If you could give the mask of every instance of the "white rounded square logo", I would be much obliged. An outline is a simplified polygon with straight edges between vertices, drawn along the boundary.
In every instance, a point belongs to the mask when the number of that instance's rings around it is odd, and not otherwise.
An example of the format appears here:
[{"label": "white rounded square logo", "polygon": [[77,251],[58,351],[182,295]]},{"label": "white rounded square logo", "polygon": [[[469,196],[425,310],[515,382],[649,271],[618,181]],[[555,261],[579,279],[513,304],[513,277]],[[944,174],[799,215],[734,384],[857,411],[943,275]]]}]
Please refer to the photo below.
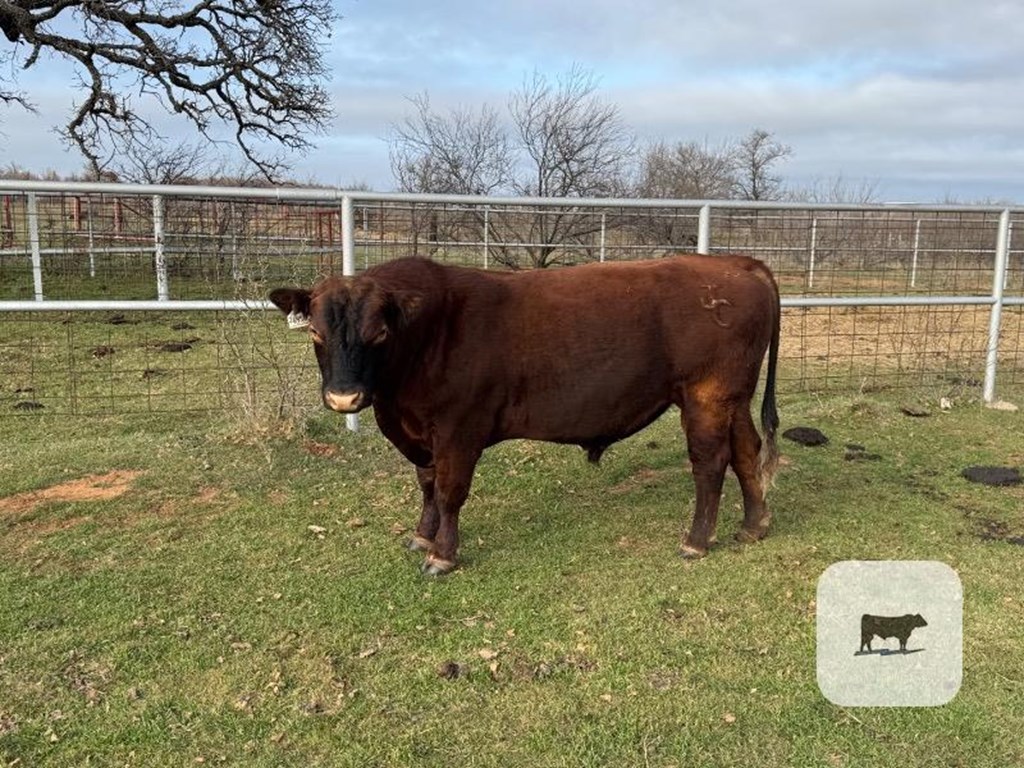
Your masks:
[{"label": "white rounded square logo", "polygon": [[963,592],[960,580],[954,569],[937,561],[844,561],[832,565],[819,577],[817,593],[817,682],[823,695],[838,706],[938,706],[949,702],[958,692],[962,679],[962,624]]}]

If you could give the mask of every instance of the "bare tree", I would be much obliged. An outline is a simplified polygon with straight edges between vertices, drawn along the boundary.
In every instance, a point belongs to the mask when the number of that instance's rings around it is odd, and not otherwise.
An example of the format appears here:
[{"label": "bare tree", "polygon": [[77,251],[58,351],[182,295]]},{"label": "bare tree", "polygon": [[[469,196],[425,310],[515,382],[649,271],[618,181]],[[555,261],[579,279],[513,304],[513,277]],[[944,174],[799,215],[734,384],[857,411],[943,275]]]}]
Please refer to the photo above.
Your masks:
[{"label": "bare tree", "polygon": [[725,144],[711,148],[707,143],[691,141],[670,146],[661,141],[650,147],[642,158],[638,193],[641,197],[687,199],[727,199],[737,183],[736,170],[736,147]]},{"label": "bare tree", "polygon": [[774,166],[792,153],[791,147],[776,140],[771,132],[761,129],[755,129],[737,145],[736,154],[737,180],[736,184],[737,198],[754,201],[778,199],[782,194],[782,179],[774,173]]},{"label": "bare tree", "polygon": [[388,141],[392,171],[401,191],[485,195],[507,187],[511,180],[512,156],[508,138],[495,111],[484,104],[477,113],[466,109],[454,109],[444,115],[432,110],[427,93],[409,99],[416,112],[401,123],[392,126]]},{"label": "bare tree", "polygon": [[527,168],[516,184],[516,191],[522,195],[545,197],[596,197],[622,194],[628,163],[633,147],[633,140],[622,119],[618,107],[602,100],[597,94],[597,82],[592,74],[578,67],[574,67],[554,82],[536,71],[509,100],[509,107],[520,144],[528,159]]},{"label": "bare tree", "polygon": [[220,129],[226,126],[243,156],[269,178],[286,168],[282,157],[264,152],[267,145],[289,151],[309,149],[309,134],[323,129],[332,114],[323,84],[327,76],[322,49],[336,15],[329,0],[110,0],[99,2],[92,0],[0,0],[0,28],[12,45],[6,56],[10,67],[0,69],[0,101],[32,108],[29,96],[17,90],[16,78],[5,72],[35,66],[44,55],[52,55],[74,63],[82,96],[60,133],[83,153],[90,166],[98,173],[129,146],[152,146],[161,136],[142,106],[148,100],[186,121],[207,139],[215,139]]},{"label": "bare tree", "polygon": [[[393,174],[400,188],[406,191],[470,194],[492,194],[508,190],[524,195],[546,197],[610,196],[627,194],[626,172],[632,159],[632,140],[616,108],[598,98],[594,77],[577,66],[555,82],[535,72],[509,99],[508,106],[513,128],[511,135],[504,128],[497,112],[485,105],[477,112],[462,109],[438,114],[424,95],[411,99],[415,113],[391,129],[388,139]],[[520,258],[525,251],[531,266],[545,267],[591,248],[594,233],[600,229],[602,218],[569,207],[540,209],[524,214],[506,213],[488,218],[487,225],[493,259],[512,268],[521,267]],[[442,219],[435,208],[425,215],[414,209],[413,234],[415,247],[422,228],[427,227],[426,239],[435,245],[460,228],[470,227],[480,233],[485,221],[480,213],[446,211]]]},{"label": "bare tree", "polygon": [[[635,142],[625,125],[617,107],[599,98],[595,77],[584,69],[576,66],[554,81],[535,71],[510,98],[509,107],[519,143],[525,156],[524,169],[514,185],[520,195],[543,197],[605,197],[624,196],[627,192],[627,177]],[[526,242],[525,251],[532,267],[544,268],[560,261],[575,262],[575,254],[588,253],[590,242],[602,226],[613,228],[616,224],[569,206],[563,208],[541,208],[523,221],[520,236]],[[498,249],[496,259],[515,269],[520,265],[516,255],[511,249]]]},{"label": "bare tree", "polygon": [[[443,114],[432,110],[427,93],[408,99],[416,111],[401,123],[392,126],[388,140],[392,171],[401,191],[477,195],[486,195],[507,188],[511,179],[513,160],[508,137],[495,110],[484,104],[477,113],[460,107]],[[425,237],[431,253],[436,251],[440,242],[457,238],[460,232],[472,226],[477,232],[483,221],[478,211],[466,211],[441,217],[436,208],[414,207],[410,216],[414,251],[418,251],[420,238]]]},{"label": "bare tree", "polygon": [[183,142],[172,146],[158,146],[150,148],[144,148],[136,144],[129,145],[125,150],[107,169],[109,173],[122,181],[145,184],[193,184],[202,179],[215,176],[206,144]]},{"label": "bare tree", "polygon": [[[729,197],[736,184],[735,145],[724,143],[716,147],[694,141],[671,145],[660,141],[647,148],[642,157],[636,193],[639,197],[694,200],[707,199],[720,199]],[[634,217],[632,229],[644,244],[692,248],[697,244],[696,222],[691,215],[680,215],[676,209],[650,210],[647,215]]]},{"label": "bare tree", "polygon": [[791,191],[786,195],[787,199],[797,202],[818,203],[846,203],[869,204],[878,202],[878,181],[872,180],[849,181],[841,174],[831,178],[813,180],[811,186]]}]

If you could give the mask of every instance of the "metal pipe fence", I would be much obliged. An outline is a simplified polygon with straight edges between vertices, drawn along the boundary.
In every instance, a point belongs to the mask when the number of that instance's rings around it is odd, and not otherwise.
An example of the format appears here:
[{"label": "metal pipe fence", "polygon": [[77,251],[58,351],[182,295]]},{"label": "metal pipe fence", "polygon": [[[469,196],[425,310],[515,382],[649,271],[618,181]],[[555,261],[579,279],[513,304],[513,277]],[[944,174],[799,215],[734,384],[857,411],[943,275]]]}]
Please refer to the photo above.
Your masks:
[{"label": "metal pipe fence", "polygon": [[234,408],[282,410],[316,402],[316,369],[304,339],[287,331],[264,299],[269,289],[284,284],[308,284],[328,274],[355,274],[383,261],[411,254],[488,269],[562,268],[593,261],[657,258],[678,251],[747,253],[766,262],[777,275],[783,295],[782,380],[785,386],[825,390],[918,387],[943,396],[994,398],[1024,385],[1024,259],[1012,236],[1024,209],[993,206],[837,205],[727,201],[542,199],[386,194],[327,189],[184,187],[0,181],[0,413],[41,411],[79,414]]}]

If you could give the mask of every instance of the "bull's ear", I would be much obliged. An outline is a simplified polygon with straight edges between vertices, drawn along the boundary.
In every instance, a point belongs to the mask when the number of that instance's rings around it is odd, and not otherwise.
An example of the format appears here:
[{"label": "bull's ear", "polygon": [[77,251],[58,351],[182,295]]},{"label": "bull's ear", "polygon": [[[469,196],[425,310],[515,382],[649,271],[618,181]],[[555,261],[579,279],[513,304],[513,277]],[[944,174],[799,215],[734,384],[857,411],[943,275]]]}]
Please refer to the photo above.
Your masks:
[{"label": "bull's ear", "polygon": [[392,304],[397,308],[399,315],[399,321],[403,324],[408,324],[418,315],[422,307],[424,297],[421,293],[414,291],[395,291],[392,295],[391,300]]},{"label": "bull's ear", "polygon": [[289,328],[302,328],[308,326],[309,320],[311,292],[305,289],[291,288],[277,288],[268,295],[271,302],[287,315]]}]

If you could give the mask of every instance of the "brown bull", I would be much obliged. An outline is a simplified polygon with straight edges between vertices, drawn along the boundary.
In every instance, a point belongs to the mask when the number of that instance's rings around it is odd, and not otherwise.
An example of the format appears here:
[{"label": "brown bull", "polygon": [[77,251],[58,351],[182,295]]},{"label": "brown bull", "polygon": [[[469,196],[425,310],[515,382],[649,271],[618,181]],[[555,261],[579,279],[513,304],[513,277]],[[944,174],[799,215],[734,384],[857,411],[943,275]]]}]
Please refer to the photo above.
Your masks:
[{"label": "brown bull", "polygon": [[[307,322],[322,376],[322,398],[328,408],[350,414],[372,405],[380,430],[415,467],[423,496],[422,513],[410,547],[428,551],[422,570],[433,575],[454,569],[458,544],[458,515],[469,491],[477,461],[486,447],[507,439],[524,438],[580,445],[595,462],[607,447],[650,424],[673,404],[680,406],[696,488],[696,511],[680,548],[685,557],[702,557],[714,541],[719,501],[727,464],[733,466],[742,490],[745,512],[738,540],[755,541],[765,536],[770,519],[764,497],[777,463],[775,385],[780,316],[778,289],[768,268],[746,257],[685,255],[659,260],[588,265],[566,269],[505,273],[446,266],[416,257],[381,264],[354,278],[329,278],[310,290],[283,287],[269,296],[282,311]],[[765,440],[760,439],[749,410],[766,350],[770,353],[761,416]]]}]

